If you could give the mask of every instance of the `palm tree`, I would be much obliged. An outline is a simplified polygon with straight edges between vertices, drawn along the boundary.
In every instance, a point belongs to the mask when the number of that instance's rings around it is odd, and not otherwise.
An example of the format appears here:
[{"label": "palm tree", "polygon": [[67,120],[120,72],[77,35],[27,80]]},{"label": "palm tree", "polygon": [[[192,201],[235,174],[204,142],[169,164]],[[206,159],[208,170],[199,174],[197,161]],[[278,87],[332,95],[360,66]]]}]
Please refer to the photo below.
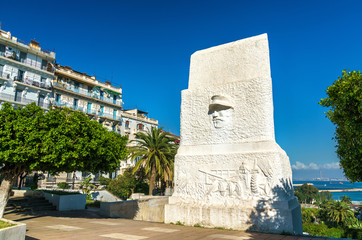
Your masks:
[{"label": "palm tree", "polygon": [[345,195],[341,197],[340,196],[341,202],[345,202],[346,204],[351,205],[352,203],[352,198]]},{"label": "palm tree", "polygon": [[328,210],[327,209],[328,213],[327,214],[330,219],[338,225],[342,225],[341,226],[345,225],[349,226],[348,225],[350,222],[355,220],[354,213],[347,203],[341,201],[337,201],[330,204]]},{"label": "palm tree", "polygon": [[162,131],[162,128],[151,127],[151,130],[146,133],[139,132],[135,135],[137,139],[132,141],[137,143],[137,145],[131,148],[131,159],[133,160],[139,157],[140,158],[135,165],[133,172],[134,173],[143,165],[146,174],[150,173],[149,184],[149,194],[151,195],[155,185],[157,175],[163,178],[166,174],[169,177],[173,175],[173,168],[174,158],[176,154],[177,149],[177,145],[175,143],[175,138],[169,136],[166,132]]}]

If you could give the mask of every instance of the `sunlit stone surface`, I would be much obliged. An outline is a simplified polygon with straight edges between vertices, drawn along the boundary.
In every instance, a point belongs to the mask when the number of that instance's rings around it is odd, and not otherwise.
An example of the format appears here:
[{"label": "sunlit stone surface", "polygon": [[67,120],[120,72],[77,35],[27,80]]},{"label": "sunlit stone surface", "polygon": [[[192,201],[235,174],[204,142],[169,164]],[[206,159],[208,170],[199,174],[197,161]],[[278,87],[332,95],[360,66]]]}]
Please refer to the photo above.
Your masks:
[{"label": "sunlit stone surface", "polygon": [[257,36],[200,51],[192,54],[190,70],[189,89],[182,91],[181,120],[181,144],[175,162],[175,191],[165,209],[165,223],[181,222],[187,225],[198,224],[209,227],[220,227],[244,230],[252,230],[277,233],[286,232],[298,234],[302,233],[302,227],[300,207],[292,191],[292,175],[289,158],[275,141],[273,115],[272,87],[267,34]]}]

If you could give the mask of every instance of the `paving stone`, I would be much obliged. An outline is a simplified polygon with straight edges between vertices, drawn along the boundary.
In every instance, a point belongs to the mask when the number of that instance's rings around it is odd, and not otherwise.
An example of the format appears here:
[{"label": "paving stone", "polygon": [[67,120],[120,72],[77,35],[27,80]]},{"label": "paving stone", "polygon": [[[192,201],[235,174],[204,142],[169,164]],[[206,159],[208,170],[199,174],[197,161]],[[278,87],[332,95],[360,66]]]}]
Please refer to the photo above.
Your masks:
[{"label": "paving stone", "polygon": [[149,237],[141,236],[133,235],[118,233],[110,233],[112,234],[100,235],[102,237],[106,237],[114,239],[131,240],[139,240],[146,239]]},{"label": "paving stone", "polygon": [[91,221],[90,223],[98,224],[105,225],[113,226],[120,225],[124,225],[120,223],[111,222],[103,221]]},{"label": "paving stone", "polygon": [[142,228],[142,230],[151,231],[166,233],[171,233],[176,232],[181,230],[173,229],[166,228],[156,227],[149,227],[147,228]]},{"label": "paving stone", "polygon": [[46,227],[58,230],[65,231],[71,231],[83,229],[83,228],[71,226],[65,225],[55,225],[51,226],[46,226]]}]

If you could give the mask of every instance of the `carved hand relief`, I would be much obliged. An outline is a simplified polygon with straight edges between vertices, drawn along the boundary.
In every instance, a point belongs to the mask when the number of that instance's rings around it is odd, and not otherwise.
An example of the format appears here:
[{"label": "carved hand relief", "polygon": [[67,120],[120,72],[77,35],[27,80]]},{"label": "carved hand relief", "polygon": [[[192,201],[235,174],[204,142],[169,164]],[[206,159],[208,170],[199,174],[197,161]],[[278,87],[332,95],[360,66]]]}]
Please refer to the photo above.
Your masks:
[{"label": "carved hand relief", "polygon": [[213,126],[217,129],[223,128],[227,126],[232,126],[232,118],[234,109],[230,101],[227,97],[219,95],[215,95],[211,98],[211,102],[209,106],[209,110],[208,114],[210,115],[212,120]]}]

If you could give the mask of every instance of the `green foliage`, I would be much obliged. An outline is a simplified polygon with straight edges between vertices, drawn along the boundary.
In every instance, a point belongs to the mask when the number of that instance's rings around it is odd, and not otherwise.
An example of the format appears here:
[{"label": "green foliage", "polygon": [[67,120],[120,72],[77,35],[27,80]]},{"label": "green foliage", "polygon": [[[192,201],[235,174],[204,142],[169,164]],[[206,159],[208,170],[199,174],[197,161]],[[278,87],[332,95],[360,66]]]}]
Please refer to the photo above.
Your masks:
[{"label": "green foliage", "polygon": [[101,185],[103,185],[108,186],[109,184],[112,180],[112,179],[101,176],[100,175],[99,180]]},{"label": "green foliage", "polygon": [[322,191],[324,192],[320,192],[319,195],[319,202],[323,203],[324,202],[333,200],[333,196],[331,192],[327,191]]},{"label": "green foliage", "polygon": [[178,221],[174,224],[177,225],[184,226],[184,223],[183,223],[179,221]]},{"label": "green foliage", "polygon": [[80,182],[81,187],[82,185],[82,190],[83,194],[86,194],[87,196],[87,200],[91,200],[91,191],[95,189],[96,187],[97,186],[91,183],[92,178],[90,174],[89,176],[85,178],[83,182]]},{"label": "green foliage", "polygon": [[[13,108],[10,103],[5,103],[1,106],[0,113],[0,174],[7,187],[12,185],[17,177],[23,172],[40,171],[47,171],[53,175],[60,172],[86,171],[94,173],[102,172],[114,172],[119,166],[120,161],[125,159],[127,155],[127,137],[123,137],[118,134],[106,130],[102,125],[95,121],[90,120],[84,113],[66,108],[62,109],[53,109],[46,112],[34,103],[28,105],[24,107]],[[0,195],[4,196],[9,192],[4,186]],[[0,217],[2,216],[5,205],[0,205]]]},{"label": "green foliage", "polygon": [[81,194],[78,192],[72,192],[57,190],[40,190],[43,192],[52,194],[61,195],[70,195]]},{"label": "green foliage", "polygon": [[318,188],[312,186],[305,183],[301,186],[297,187],[294,192],[294,195],[297,196],[299,204],[300,203],[307,203],[309,204],[313,202],[314,200],[319,199],[319,192]]},{"label": "green foliage", "polygon": [[122,175],[118,175],[117,178],[112,180],[109,184],[107,188],[108,190],[118,197],[119,197],[125,200],[132,194],[137,184],[137,180],[133,174],[132,173],[132,169],[130,168],[125,170],[125,171]]},{"label": "green foliage", "polygon": [[352,198],[345,195],[339,198],[342,200],[340,201],[346,203],[347,205],[351,205],[352,203]]},{"label": "green foliage", "polygon": [[196,224],[194,224],[193,227],[204,228],[203,226],[198,223]]},{"label": "green foliage", "polygon": [[122,137],[118,134],[106,130],[102,125],[95,121],[90,120],[86,115],[78,111],[72,111],[66,108],[62,110],[57,109],[51,110],[46,113],[38,106],[33,103],[21,108],[15,109],[8,103],[4,103],[0,111],[0,163],[3,167],[0,170],[0,174],[4,176],[11,171],[17,175],[23,172],[28,172],[36,170],[43,171],[48,171],[52,174],[62,172],[87,171],[95,173],[100,172],[112,172],[116,170],[119,165],[120,160],[125,159],[127,152],[126,148],[127,138]]},{"label": "green foliage", "polygon": [[348,226],[354,222],[356,221],[356,219],[353,212],[348,204],[344,202],[340,201],[338,201],[331,203],[327,208],[328,216],[330,220],[340,226]]},{"label": "green foliage", "polygon": [[100,201],[94,200],[86,200],[86,208],[91,207],[100,208]]},{"label": "green foliage", "polygon": [[0,220],[0,229],[9,227],[14,226],[16,225],[14,224],[12,224],[5,221]]},{"label": "green foliage", "polygon": [[337,238],[342,238],[344,235],[344,230],[341,228],[328,228],[328,226],[324,224],[316,224],[310,223],[306,223],[304,224],[303,225],[303,231],[306,232],[311,235],[316,236],[332,237]]},{"label": "green foliage", "polygon": [[346,238],[357,239],[362,240],[362,221],[358,221],[356,218],[356,221],[351,223],[345,231],[345,236]]},{"label": "green foliage", "polygon": [[58,184],[57,182],[57,187],[61,189],[68,189],[69,188],[69,184],[65,182],[59,182]]},{"label": "green foliage", "polygon": [[301,209],[302,215],[302,222],[305,223],[314,223],[316,222],[318,217],[319,217],[319,209],[313,208],[303,208]]},{"label": "green foliage", "polygon": [[142,132],[136,133],[137,139],[133,141],[137,143],[137,146],[131,148],[131,158],[133,159],[140,158],[136,164],[134,170],[135,173],[141,166],[144,167],[146,175],[150,173],[150,178],[149,195],[151,195],[154,188],[157,175],[161,178],[166,179],[164,178],[173,179],[173,174],[174,158],[176,154],[177,150],[177,146],[175,143],[175,138],[168,136],[166,132],[162,131],[162,128],[156,128],[152,127],[150,131],[146,134]]},{"label": "green foliage", "polygon": [[362,181],[362,168],[360,167],[362,164],[362,107],[362,76],[360,71],[347,72],[345,69],[342,73],[342,77],[338,77],[330,87],[326,91],[328,96],[320,101],[319,104],[330,109],[326,114],[330,121],[336,126],[334,139],[337,141],[337,154],[340,159],[340,163],[347,178],[354,182]]}]

